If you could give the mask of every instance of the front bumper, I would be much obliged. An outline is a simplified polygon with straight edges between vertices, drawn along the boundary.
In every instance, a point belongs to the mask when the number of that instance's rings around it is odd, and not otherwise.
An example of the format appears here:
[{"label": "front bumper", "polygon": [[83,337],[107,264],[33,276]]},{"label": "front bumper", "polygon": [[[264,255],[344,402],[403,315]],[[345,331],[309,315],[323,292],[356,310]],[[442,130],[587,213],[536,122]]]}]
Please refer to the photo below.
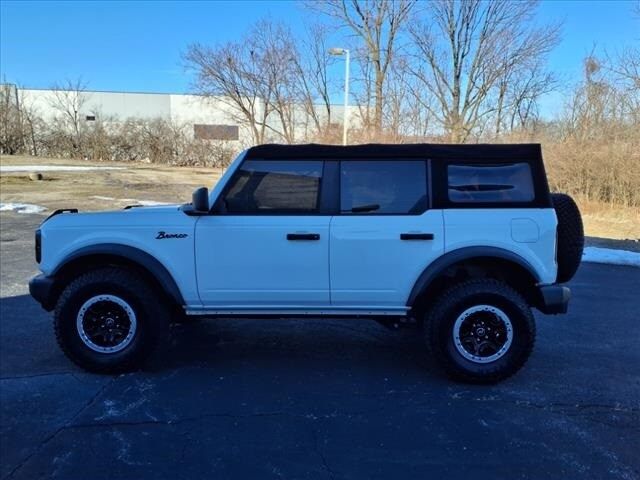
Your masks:
[{"label": "front bumper", "polygon": [[539,298],[537,307],[542,313],[549,314],[562,314],[566,313],[568,309],[568,305],[571,295],[570,289],[568,287],[556,285],[540,286],[539,289]]},{"label": "front bumper", "polygon": [[53,277],[48,277],[42,274],[40,274],[29,281],[29,291],[32,297],[41,304],[45,310],[50,311],[55,307],[56,300],[55,295],[55,281]]}]

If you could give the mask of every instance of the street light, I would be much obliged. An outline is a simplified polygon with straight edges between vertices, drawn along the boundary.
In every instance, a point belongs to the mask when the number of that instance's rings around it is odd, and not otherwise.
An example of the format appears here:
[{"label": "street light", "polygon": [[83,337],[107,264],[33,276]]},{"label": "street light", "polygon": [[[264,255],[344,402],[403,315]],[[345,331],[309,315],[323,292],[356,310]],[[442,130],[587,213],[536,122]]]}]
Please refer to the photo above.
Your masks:
[{"label": "street light", "polygon": [[332,48],[327,52],[331,55],[336,56],[341,56],[345,55],[345,75],[344,98],[344,107],[343,130],[343,145],[347,145],[348,114],[349,112],[348,108],[349,86],[350,53],[348,49],[340,48]]}]

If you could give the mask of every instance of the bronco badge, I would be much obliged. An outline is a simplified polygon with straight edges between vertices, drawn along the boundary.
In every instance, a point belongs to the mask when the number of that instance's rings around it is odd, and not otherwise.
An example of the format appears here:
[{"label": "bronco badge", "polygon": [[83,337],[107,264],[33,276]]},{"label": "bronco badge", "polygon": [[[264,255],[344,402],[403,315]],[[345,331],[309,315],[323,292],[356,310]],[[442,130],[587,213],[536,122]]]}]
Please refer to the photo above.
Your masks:
[{"label": "bronco badge", "polygon": [[167,233],[163,231],[159,231],[156,237],[154,238],[159,239],[180,239],[185,238],[189,235],[185,233]]}]

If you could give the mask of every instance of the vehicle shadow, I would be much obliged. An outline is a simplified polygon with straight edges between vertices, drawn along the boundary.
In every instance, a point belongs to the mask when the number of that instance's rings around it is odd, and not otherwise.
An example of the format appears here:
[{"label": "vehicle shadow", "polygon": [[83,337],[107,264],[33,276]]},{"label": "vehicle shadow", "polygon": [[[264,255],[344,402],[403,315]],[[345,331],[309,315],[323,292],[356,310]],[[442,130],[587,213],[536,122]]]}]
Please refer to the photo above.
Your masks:
[{"label": "vehicle shadow", "polygon": [[[403,372],[412,372],[422,375],[437,375],[424,345],[420,329],[415,327],[393,331],[371,320],[337,319],[212,319],[172,325],[169,347],[146,364],[142,372],[156,373],[191,367],[206,367],[222,372],[226,368],[239,368],[243,366],[264,371],[295,370],[300,372],[321,370],[327,373],[347,369],[354,372],[374,369],[382,375]],[[57,346],[53,332],[51,314],[45,311],[28,295],[0,298],[0,374],[4,376],[41,374],[62,371],[78,370],[63,354]]]},{"label": "vehicle shadow", "polygon": [[431,362],[427,355],[419,327],[392,331],[372,320],[336,319],[312,319],[214,319],[186,324],[178,324],[173,327],[172,344],[167,355],[162,362],[166,368],[205,363],[219,365],[239,363],[249,363],[274,367],[279,364],[284,368],[290,368],[294,365],[303,370],[307,367],[327,369],[333,365],[342,368],[346,366],[354,370],[361,368],[376,368],[431,371]]}]

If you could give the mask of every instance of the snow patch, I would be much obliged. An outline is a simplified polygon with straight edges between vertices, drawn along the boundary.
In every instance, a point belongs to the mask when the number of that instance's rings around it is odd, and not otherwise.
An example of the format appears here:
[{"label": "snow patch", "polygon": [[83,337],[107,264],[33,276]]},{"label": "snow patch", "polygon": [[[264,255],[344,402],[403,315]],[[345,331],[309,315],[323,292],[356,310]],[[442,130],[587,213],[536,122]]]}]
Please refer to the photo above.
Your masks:
[{"label": "snow patch", "polygon": [[95,196],[91,196],[91,198],[99,200],[112,201],[117,199],[113,197],[105,196],[93,195]]},{"label": "snow patch", "polygon": [[112,418],[122,417],[126,415],[131,411],[136,409],[141,406],[147,402],[147,398],[141,397],[136,400],[126,405],[119,406],[116,402],[108,399],[103,402],[104,408],[104,413],[100,416],[94,418],[94,420],[99,421]]},{"label": "snow patch", "polygon": [[[110,432],[112,436],[116,439],[119,444],[118,453],[117,459],[129,466],[141,466],[145,465],[145,463],[133,460],[130,453],[131,447],[131,443],[125,438],[123,433],[117,430],[115,430]],[[150,464],[150,462],[146,462],[146,466]]]},{"label": "snow patch", "polygon": [[124,202],[131,204],[146,206],[156,206],[171,205],[171,203],[164,202],[151,200],[141,200],[129,198],[120,198],[120,199],[112,197],[94,195],[96,196],[91,196],[91,198],[99,200],[109,201]]},{"label": "snow patch", "polygon": [[0,211],[12,211],[17,213],[30,214],[35,214],[43,212],[47,210],[46,207],[41,206],[37,205],[20,203],[0,203]]},{"label": "snow patch", "polygon": [[597,247],[585,247],[583,254],[582,261],[586,262],[599,263],[633,266],[640,267],[640,253],[625,250],[621,250]]},{"label": "snow patch", "polygon": [[125,167],[95,166],[81,166],[49,165],[13,165],[11,166],[0,166],[0,173],[29,172],[67,172],[82,171],[105,170],[121,170],[127,168]]},{"label": "snow patch", "polygon": [[136,200],[137,203],[144,206],[154,206],[171,205],[171,203],[155,201],[151,200]]}]

